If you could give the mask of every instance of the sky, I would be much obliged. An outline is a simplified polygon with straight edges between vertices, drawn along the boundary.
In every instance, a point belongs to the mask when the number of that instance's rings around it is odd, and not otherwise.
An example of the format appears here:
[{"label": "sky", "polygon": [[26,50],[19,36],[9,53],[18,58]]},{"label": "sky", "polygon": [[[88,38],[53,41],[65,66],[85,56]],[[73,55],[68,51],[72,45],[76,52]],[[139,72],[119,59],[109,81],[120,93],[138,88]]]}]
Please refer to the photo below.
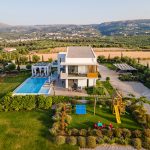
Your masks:
[{"label": "sky", "polygon": [[0,0],[0,22],[12,25],[26,25],[49,24],[96,24],[104,22],[123,20],[142,19],[150,19],[150,0]]}]

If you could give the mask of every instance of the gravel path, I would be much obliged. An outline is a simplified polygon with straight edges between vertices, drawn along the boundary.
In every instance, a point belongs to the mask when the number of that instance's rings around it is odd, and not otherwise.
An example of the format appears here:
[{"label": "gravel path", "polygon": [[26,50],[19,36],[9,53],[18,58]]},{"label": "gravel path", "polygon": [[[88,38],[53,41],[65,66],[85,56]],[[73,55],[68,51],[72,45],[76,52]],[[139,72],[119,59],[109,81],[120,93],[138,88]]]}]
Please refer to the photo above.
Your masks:
[{"label": "gravel path", "polygon": [[[125,146],[113,144],[114,145],[104,144],[100,146],[98,146],[94,149],[83,148],[79,150],[137,150],[131,146]],[[142,150],[144,150],[143,148]]]}]

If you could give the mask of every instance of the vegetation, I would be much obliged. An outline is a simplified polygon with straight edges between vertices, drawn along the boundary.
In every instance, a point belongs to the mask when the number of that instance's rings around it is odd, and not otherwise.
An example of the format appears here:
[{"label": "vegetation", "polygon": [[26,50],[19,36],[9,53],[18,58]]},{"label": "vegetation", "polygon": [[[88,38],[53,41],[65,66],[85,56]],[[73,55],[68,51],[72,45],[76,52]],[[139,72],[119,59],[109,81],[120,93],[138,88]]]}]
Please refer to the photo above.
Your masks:
[{"label": "vegetation", "polygon": [[30,73],[21,73],[19,74],[14,76],[10,76],[0,77],[0,98],[6,94],[6,93],[11,92],[14,90],[15,90],[15,88],[21,84],[24,80],[30,76]]},{"label": "vegetation", "polygon": [[111,108],[107,108],[108,106],[109,105],[104,106],[103,105],[101,109],[97,103],[96,111],[96,115],[94,117],[94,109],[93,105],[87,105],[87,114],[83,116],[81,115],[76,115],[75,112],[70,116],[72,116],[72,120],[70,126],[69,124],[69,128],[73,128],[84,129],[93,128],[93,125],[100,120],[103,124],[109,125],[110,122],[114,124],[113,125],[114,127],[118,127],[132,129],[141,129],[141,128],[132,117],[130,114],[126,114],[122,116],[121,115],[121,119],[122,123],[117,125],[115,115],[113,115],[111,110],[109,109]]},{"label": "vegetation", "polygon": [[127,57],[123,57],[123,55],[120,59],[120,57],[115,57],[112,59],[106,59],[105,57],[101,56],[100,55],[97,59],[98,63],[105,63],[109,64],[107,63],[111,64],[111,67],[113,63],[126,63],[130,65],[138,70],[137,72],[133,72],[132,74],[134,75],[130,76],[132,75],[120,75],[119,79],[123,80],[124,81],[139,81],[146,85],[146,86],[150,88],[150,68],[148,66],[144,66],[140,64],[136,61],[136,59],[131,58]]},{"label": "vegetation", "polygon": [[38,110],[34,111],[29,111],[23,112],[25,111],[19,112],[1,112],[0,115],[0,142],[0,148],[1,150],[6,149],[13,149],[11,150],[18,149],[25,150],[29,149],[40,150],[47,150],[51,149],[60,150],[77,150],[78,148],[79,147],[68,145],[62,145],[60,146],[54,143],[53,140],[48,131],[48,128],[52,125],[52,121],[51,118],[52,112],[51,111],[41,110]]},{"label": "vegetation", "polygon": [[47,109],[51,108],[52,104],[52,97],[48,97],[41,95],[37,96],[33,95],[19,96],[13,96],[10,94],[8,94],[4,96],[0,102],[0,103],[2,107],[2,109],[0,111],[12,111],[31,110],[36,108]]},{"label": "vegetation", "polygon": [[[53,117],[54,122],[51,129],[49,130],[51,135],[57,138],[58,140],[58,144],[62,144],[66,143],[70,145],[78,145],[82,148],[94,148],[98,145],[96,144],[101,144],[106,143],[111,144],[115,143],[125,145],[132,144],[136,149],[140,149],[143,147],[149,149],[148,145],[150,144],[150,129],[144,129],[144,131],[140,130],[137,130],[137,128],[142,129],[137,123],[133,122],[133,118],[129,119],[129,113],[128,113],[121,117],[122,123],[121,125],[116,124],[112,121],[115,121],[115,116],[112,120],[111,111],[109,112],[105,111],[107,110],[111,110],[104,105],[103,104],[101,108],[97,106],[96,110],[96,114],[94,117],[93,110],[93,105],[89,104],[88,106],[87,104],[87,114],[83,116],[84,115],[76,115],[73,110],[71,115],[71,109],[68,110],[70,111],[65,111],[66,116],[67,115],[72,116],[71,123],[65,122],[68,124],[63,129],[61,128],[62,120],[62,116],[64,109],[64,107],[66,107],[66,104],[61,103],[56,105],[55,113]],[[98,120],[102,120],[100,121],[105,124],[108,125],[108,123],[104,121],[112,122],[114,126],[112,129],[107,128],[97,129],[92,129],[94,123],[98,122]],[[68,108],[70,108],[70,105],[68,105],[67,104]],[[102,112],[102,108],[103,110],[105,112]],[[94,118],[97,116],[97,119]],[[91,119],[95,119],[94,121]],[[91,115],[92,117],[89,116]]]},{"label": "vegetation", "polygon": [[[96,82],[96,86],[94,87],[89,87],[85,88],[88,94],[91,95],[107,96],[109,97],[109,91],[108,93],[107,89],[103,84],[104,82],[97,80]],[[110,81],[105,81],[108,82]],[[109,87],[110,90],[110,85]],[[109,85],[111,84],[107,84]]]}]

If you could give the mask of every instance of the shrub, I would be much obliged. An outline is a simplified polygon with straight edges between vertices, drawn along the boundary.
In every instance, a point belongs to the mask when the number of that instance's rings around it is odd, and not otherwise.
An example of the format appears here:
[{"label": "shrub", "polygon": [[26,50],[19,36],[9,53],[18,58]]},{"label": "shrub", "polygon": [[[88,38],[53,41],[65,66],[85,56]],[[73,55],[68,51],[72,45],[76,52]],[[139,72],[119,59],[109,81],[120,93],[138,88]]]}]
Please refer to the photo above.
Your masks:
[{"label": "shrub", "polygon": [[104,139],[103,138],[99,138],[99,136],[96,140],[98,144],[104,144]]},{"label": "shrub", "polygon": [[106,81],[110,82],[108,81],[110,81],[110,77],[106,77]]},{"label": "shrub", "polygon": [[16,66],[14,63],[12,63],[10,64],[6,67],[7,72],[8,71],[10,71],[15,70]]},{"label": "shrub", "polygon": [[115,142],[115,138],[111,138],[113,139],[109,139],[109,144],[114,144]]},{"label": "shrub", "polygon": [[43,95],[39,95],[38,97],[37,95],[37,100],[38,108],[44,108],[44,107],[45,103],[44,105],[45,101],[45,96]]},{"label": "shrub", "polygon": [[59,129],[60,125],[60,123],[58,122],[54,122],[52,127],[55,129]]},{"label": "shrub", "polygon": [[96,130],[95,132],[96,136],[101,137],[103,137],[101,130]]},{"label": "shrub", "polygon": [[96,138],[93,136],[88,136],[87,139],[87,146],[90,148],[95,148],[96,146]]},{"label": "shrub", "polygon": [[4,111],[3,110],[3,106],[4,105],[0,104],[0,112]]},{"label": "shrub", "polygon": [[51,108],[52,104],[52,97],[46,97],[45,102],[44,109],[48,109]]},{"label": "shrub", "polygon": [[78,143],[81,148],[85,148],[86,146],[86,138],[84,137],[79,136],[78,139]]},{"label": "shrub", "polygon": [[105,143],[109,143],[109,137],[105,136],[104,135],[103,139]]},{"label": "shrub", "polygon": [[150,129],[144,129],[144,134],[145,136],[150,138]]},{"label": "shrub", "polygon": [[76,145],[77,143],[77,138],[73,136],[71,136],[67,138],[67,143],[71,145]]},{"label": "shrub", "polygon": [[128,139],[118,138],[114,141],[117,141],[115,142],[122,145],[126,145],[130,142],[129,141]]},{"label": "shrub", "polygon": [[79,134],[79,130],[75,128],[74,127],[71,131],[71,135],[77,136]]},{"label": "shrub", "polygon": [[124,138],[130,138],[131,134],[131,131],[129,129],[125,129],[125,127],[122,131],[122,134]]},{"label": "shrub", "polygon": [[142,132],[140,130],[136,130],[132,132],[133,137],[136,138],[141,138],[142,136]]},{"label": "shrub", "polygon": [[22,97],[20,96],[16,96],[14,97],[13,98],[13,99],[10,105],[11,109],[18,111],[22,109],[23,109],[22,101]]},{"label": "shrub", "polygon": [[87,134],[87,130],[86,129],[82,129],[79,131],[79,135],[82,136],[86,136]]},{"label": "shrub", "polygon": [[56,141],[56,144],[60,145],[65,144],[66,138],[65,136],[56,136],[55,143]]},{"label": "shrub", "polygon": [[60,119],[60,115],[61,114],[57,113],[52,117],[53,121],[59,121]]},{"label": "shrub", "polygon": [[50,130],[49,128],[49,131],[52,136],[56,136],[57,134],[57,132],[55,128],[51,128]]},{"label": "shrub", "polygon": [[3,103],[5,111],[8,111],[10,109],[10,105],[12,100],[10,95],[7,95],[3,97]]},{"label": "shrub", "polygon": [[144,148],[148,149],[149,150],[150,150],[150,138],[146,137],[145,138],[143,144],[142,144]]},{"label": "shrub", "polygon": [[69,125],[71,123],[72,119],[72,117],[70,115],[66,115],[66,121]]},{"label": "shrub", "polygon": [[133,140],[132,138],[132,143],[135,149],[136,148],[138,150],[142,148],[142,143],[140,138],[134,138]]},{"label": "shrub", "polygon": [[106,134],[108,137],[112,137],[113,135],[113,131],[109,130],[106,132]]},{"label": "shrub", "polygon": [[25,95],[27,96],[23,96],[25,100],[24,104],[23,108],[24,106],[24,109],[29,110],[31,110],[35,108],[36,106],[35,102],[36,104],[35,100],[35,96],[31,95]]},{"label": "shrub", "polygon": [[27,64],[26,67],[26,69],[31,70],[31,64]]},{"label": "shrub", "polygon": [[115,137],[119,137],[119,139],[122,135],[122,130],[119,128],[117,128],[113,130]]}]

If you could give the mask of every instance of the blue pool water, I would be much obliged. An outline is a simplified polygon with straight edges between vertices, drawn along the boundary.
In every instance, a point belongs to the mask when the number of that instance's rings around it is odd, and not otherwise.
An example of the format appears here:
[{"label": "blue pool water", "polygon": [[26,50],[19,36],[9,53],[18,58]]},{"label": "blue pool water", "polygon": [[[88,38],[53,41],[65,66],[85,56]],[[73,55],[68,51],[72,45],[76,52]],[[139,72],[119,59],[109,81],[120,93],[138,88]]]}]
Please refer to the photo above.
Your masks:
[{"label": "blue pool water", "polygon": [[47,78],[30,78],[28,79],[19,87],[15,90],[15,93],[38,93],[45,82],[45,81],[49,79]]}]

